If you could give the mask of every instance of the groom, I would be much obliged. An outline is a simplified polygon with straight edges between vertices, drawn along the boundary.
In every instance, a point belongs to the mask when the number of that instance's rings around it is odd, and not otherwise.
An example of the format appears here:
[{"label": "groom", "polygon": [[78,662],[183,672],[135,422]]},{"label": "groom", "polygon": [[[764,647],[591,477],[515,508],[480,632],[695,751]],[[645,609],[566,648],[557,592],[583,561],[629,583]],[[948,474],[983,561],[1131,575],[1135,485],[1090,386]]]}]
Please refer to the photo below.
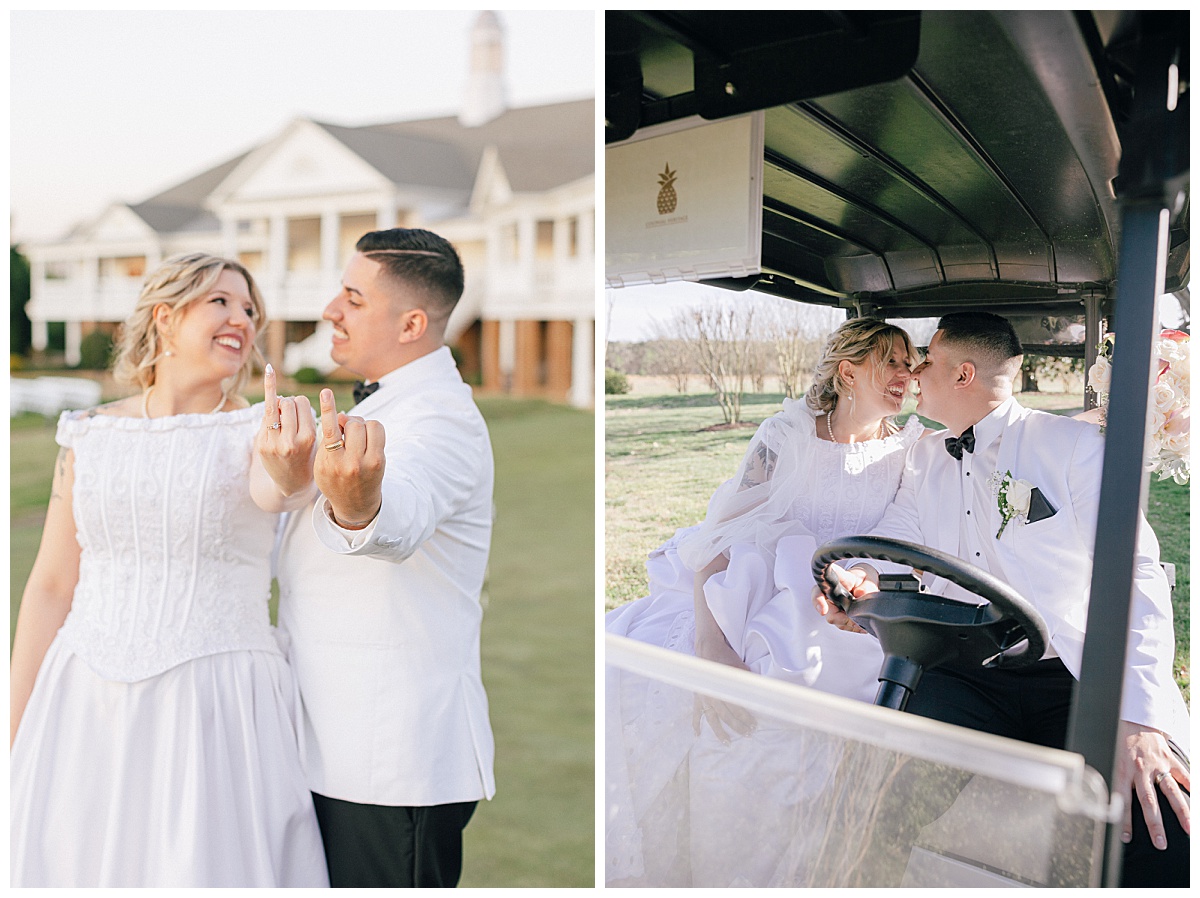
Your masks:
[{"label": "groom", "polygon": [[461,876],[462,832],[479,800],[493,796],[493,741],[480,669],[481,590],[487,565],[492,521],[493,462],[487,428],[443,341],[447,321],[464,288],[463,269],[455,249],[437,234],[410,228],[366,233],[345,269],[341,289],[322,315],[333,324],[332,360],[367,380],[349,416],[336,411],[331,390],[323,390],[313,476],[321,492],[308,510],[290,515],[279,559],[280,627],[290,638],[289,657],[300,688],[306,723],[302,743],[333,887],[453,887]]},{"label": "groom", "polygon": [[[1066,417],[1024,409],[1012,397],[1012,384],[1022,362],[1022,347],[1008,320],[984,312],[956,312],[941,318],[924,362],[913,372],[920,386],[919,413],[947,425],[948,432],[923,439],[910,451],[897,498],[872,534],[919,543],[958,556],[1006,581],[1039,610],[1051,635],[1047,657],[1028,669],[957,672],[942,668],[926,671],[906,710],[925,716],[1038,744],[1064,748],[1074,678],[1079,672],[1085,631],[1104,442],[1096,427]],[[1126,844],[1122,885],[1187,885],[1189,846],[1189,770],[1173,742],[1186,745],[1189,732],[1187,709],[1173,679],[1174,636],[1169,591],[1152,529],[1141,519],[1121,720],[1121,769],[1113,788],[1124,791],[1127,810],[1121,833]],[[1003,521],[995,482],[1006,474],[1031,484],[1044,502],[1024,520]],[[857,599],[873,592],[878,582],[871,565],[854,565],[841,579]],[[814,605],[834,626],[857,629],[841,611],[815,592]],[[936,589],[953,598],[967,593],[938,579]]]}]

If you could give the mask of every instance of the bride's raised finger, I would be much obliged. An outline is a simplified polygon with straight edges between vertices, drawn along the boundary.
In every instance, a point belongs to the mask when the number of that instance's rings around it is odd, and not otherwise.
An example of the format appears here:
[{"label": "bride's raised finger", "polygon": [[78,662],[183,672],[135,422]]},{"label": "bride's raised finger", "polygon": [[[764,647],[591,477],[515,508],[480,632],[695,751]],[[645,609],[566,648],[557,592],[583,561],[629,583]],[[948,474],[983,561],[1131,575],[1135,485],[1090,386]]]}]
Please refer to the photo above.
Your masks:
[{"label": "bride's raised finger", "polygon": [[276,373],[269,362],[264,371],[264,424],[267,428],[275,430],[279,429],[279,407],[277,395]]}]

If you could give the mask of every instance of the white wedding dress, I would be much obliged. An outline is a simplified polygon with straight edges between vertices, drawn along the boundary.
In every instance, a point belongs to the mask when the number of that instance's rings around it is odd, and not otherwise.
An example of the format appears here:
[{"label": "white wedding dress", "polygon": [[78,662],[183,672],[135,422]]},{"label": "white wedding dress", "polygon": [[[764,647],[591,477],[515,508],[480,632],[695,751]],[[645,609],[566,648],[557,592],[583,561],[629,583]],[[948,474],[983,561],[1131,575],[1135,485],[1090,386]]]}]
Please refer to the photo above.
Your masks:
[{"label": "white wedding dress", "polygon": [[[814,414],[802,401],[787,400],[782,411],[760,425],[735,476],[715,491],[703,524],[681,530],[647,559],[651,594],[607,613],[606,631],[689,654],[694,653],[695,626],[693,574],[722,552],[729,557],[728,569],[711,576],[704,586],[709,607],[731,646],[753,672],[866,702],[873,700],[883,655],[875,639],[830,627],[811,607],[811,558],[816,548],[831,539],[870,532],[896,495],[908,448],[924,433],[916,416],[887,438],[849,445],[818,439]],[[606,881],[611,884],[671,884],[704,886],[789,885],[798,849],[786,830],[803,812],[805,797],[818,790],[841,755],[826,746],[783,744],[793,736],[762,721],[753,736],[722,744],[707,725],[694,734],[692,694],[609,669],[606,678]],[[740,769],[763,773],[763,765],[780,765],[778,800],[748,812],[737,782]],[[755,837],[736,840],[755,849],[722,850],[729,827],[762,829]],[[690,840],[690,850],[680,850],[676,839]],[[676,861],[687,855],[685,870]]]},{"label": "white wedding dress", "polygon": [[270,559],[277,517],[257,509],[248,492],[251,444],[264,411],[262,405],[227,413],[144,419],[69,411],[60,418],[57,442],[75,451],[73,506],[81,552],[79,578],[70,612],[44,658],[11,751],[10,867],[13,886],[188,886],[328,886],[321,838],[300,763],[298,692],[269,620]]}]

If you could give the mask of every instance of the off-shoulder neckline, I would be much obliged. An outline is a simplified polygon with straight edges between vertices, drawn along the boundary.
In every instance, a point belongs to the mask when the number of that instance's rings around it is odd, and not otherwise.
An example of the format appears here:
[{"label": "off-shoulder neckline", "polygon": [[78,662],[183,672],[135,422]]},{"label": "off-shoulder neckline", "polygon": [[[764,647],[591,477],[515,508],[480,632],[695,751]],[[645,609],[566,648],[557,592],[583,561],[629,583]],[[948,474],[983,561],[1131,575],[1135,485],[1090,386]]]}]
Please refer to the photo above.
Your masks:
[{"label": "off-shoulder neckline", "polygon": [[170,430],[180,428],[197,428],[221,425],[234,425],[261,418],[265,404],[260,402],[245,408],[211,413],[185,413],[147,419],[139,416],[113,415],[98,413],[93,409],[64,411],[60,417],[60,425],[78,429],[96,427],[137,432]]}]

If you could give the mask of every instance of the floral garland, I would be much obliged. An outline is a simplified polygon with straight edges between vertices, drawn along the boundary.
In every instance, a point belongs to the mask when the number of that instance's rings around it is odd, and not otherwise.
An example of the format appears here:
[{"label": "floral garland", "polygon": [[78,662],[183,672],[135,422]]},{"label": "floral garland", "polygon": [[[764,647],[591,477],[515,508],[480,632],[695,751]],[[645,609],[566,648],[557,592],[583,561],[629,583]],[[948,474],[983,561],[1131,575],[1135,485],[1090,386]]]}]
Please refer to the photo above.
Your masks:
[{"label": "floral garland", "polygon": [[[1150,395],[1150,448],[1145,467],[1161,479],[1172,478],[1177,484],[1187,484],[1190,478],[1190,336],[1178,330],[1163,330],[1153,347],[1159,370]],[[1099,356],[1088,373],[1088,387],[1096,394],[1102,430],[1106,421],[1112,369],[1111,361],[1115,335],[1109,332],[1098,346]]]}]

